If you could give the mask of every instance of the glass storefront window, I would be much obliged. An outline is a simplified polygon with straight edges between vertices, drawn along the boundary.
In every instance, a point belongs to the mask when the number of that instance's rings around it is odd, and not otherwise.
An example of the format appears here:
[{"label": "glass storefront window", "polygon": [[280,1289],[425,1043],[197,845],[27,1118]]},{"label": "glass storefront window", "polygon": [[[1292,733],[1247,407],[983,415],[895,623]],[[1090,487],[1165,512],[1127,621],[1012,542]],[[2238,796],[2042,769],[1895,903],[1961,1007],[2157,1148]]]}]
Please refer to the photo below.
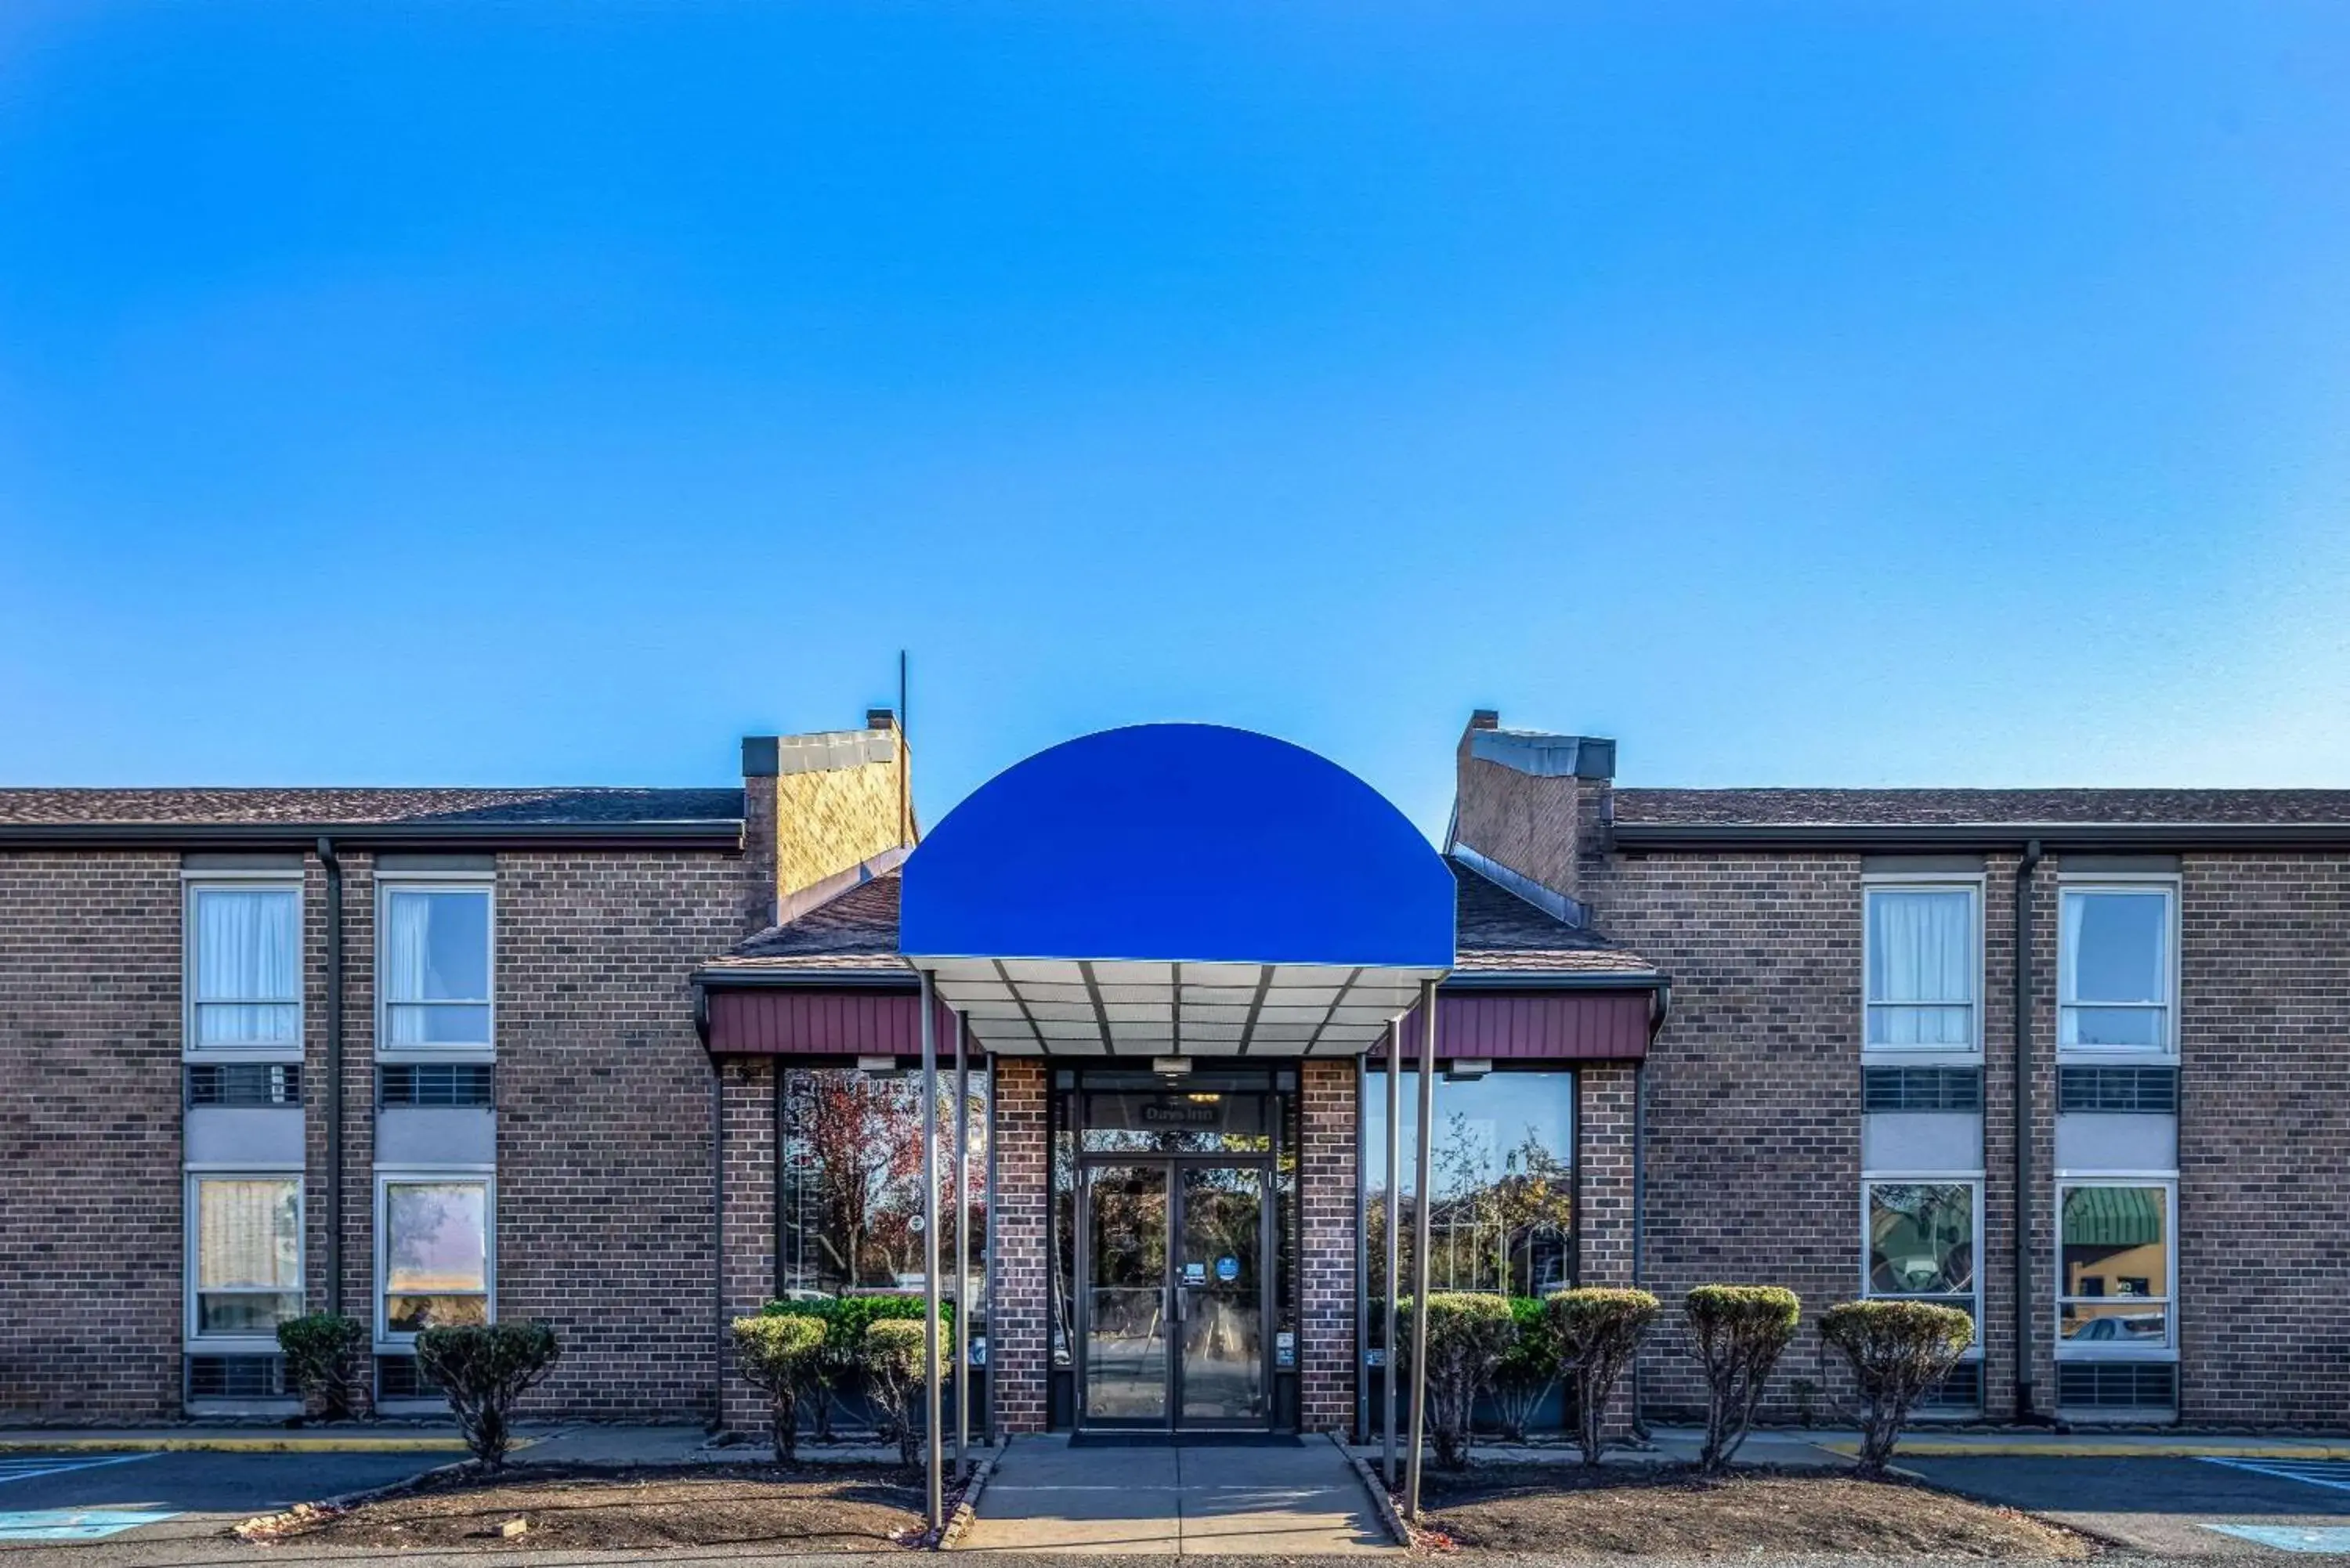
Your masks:
[{"label": "glass storefront window", "polygon": [[[919,1073],[886,1076],[851,1069],[793,1069],[786,1071],[780,1283],[785,1297],[806,1300],[854,1294],[918,1293],[923,1289],[922,1089]],[[957,1246],[964,1249],[967,1309],[977,1325],[984,1319],[989,1078],[983,1069],[971,1072],[966,1158],[968,1189],[959,1205],[953,1189],[954,1075],[943,1069],[939,1075],[939,1198],[941,1263],[950,1287]]]},{"label": "glass storefront window", "polygon": [[[1567,1071],[1498,1071],[1476,1079],[1437,1082],[1430,1266],[1431,1288],[1538,1296],[1573,1283],[1575,1076]],[[1367,1262],[1370,1299],[1377,1303],[1386,1298],[1387,1134],[1384,1069],[1373,1068],[1365,1078],[1364,1104]],[[1414,1166],[1417,1129],[1416,1077],[1407,1073],[1401,1088],[1402,1231],[1399,1250],[1400,1276],[1407,1289],[1414,1275]]]}]

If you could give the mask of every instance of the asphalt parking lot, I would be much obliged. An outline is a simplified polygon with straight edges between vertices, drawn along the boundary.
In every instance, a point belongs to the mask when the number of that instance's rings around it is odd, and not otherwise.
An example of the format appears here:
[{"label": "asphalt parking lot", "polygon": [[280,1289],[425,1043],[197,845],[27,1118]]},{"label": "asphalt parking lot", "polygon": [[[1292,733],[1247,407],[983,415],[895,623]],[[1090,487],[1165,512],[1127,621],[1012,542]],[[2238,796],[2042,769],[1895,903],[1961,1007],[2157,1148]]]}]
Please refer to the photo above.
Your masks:
[{"label": "asphalt parking lot", "polygon": [[2300,1463],[2281,1460],[2172,1458],[1936,1458],[1900,1459],[1897,1462],[1935,1484],[1973,1497],[2040,1513],[2142,1553],[2168,1558],[2265,1558],[2283,1562],[2295,1551],[2350,1552],[2350,1461]]},{"label": "asphalt parking lot", "polygon": [[155,1542],[214,1536],[226,1525],[291,1504],[394,1482],[456,1457],[442,1452],[375,1452],[239,1453],[176,1451],[124,1454],[78,1450],[14,1450],[0,1456],[0,1553],[56,1549],[66,1545]]}]

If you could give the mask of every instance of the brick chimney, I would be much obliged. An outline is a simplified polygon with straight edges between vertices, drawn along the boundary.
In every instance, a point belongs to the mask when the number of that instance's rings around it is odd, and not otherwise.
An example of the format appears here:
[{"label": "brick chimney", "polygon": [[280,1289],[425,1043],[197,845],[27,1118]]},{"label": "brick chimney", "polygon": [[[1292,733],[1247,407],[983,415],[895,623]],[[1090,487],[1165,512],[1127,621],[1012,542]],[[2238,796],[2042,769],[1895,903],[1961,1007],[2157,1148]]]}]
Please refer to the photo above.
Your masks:
[{"label": "brick chimney", "polygon": [[857,882],[897,864],[918,838],[910,796],[910,753],[894,711],[869,710],[863,730],[744,738],[742,743],[745,801],[745,882],[741,912],[746,935],[791,918]]},{"label": "brick chimney", "polygon": [[1571,923],[1588,924],[1594,871],[1603,863],[1610,822],[1617,742],[1610,739],[1503,729],[1494,710],[1475,711],[1458,747],[1456,800],[1448,851],[1495,881]]}]

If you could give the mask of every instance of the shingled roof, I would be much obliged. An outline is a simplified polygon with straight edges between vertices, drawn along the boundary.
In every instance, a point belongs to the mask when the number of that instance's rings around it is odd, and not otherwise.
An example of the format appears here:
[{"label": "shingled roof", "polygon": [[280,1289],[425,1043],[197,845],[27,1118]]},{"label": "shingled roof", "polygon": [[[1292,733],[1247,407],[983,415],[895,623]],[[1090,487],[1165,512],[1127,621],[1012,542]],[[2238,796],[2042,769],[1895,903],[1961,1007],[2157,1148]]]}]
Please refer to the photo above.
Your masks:
[{"label": "shingled roof", "polygon": [[[849,889],[795,919],[761,932],[703,966],[710,978],[805,975],[814,983],[831,974],[908,971],[899,956],[899,876],[894,868]],[[1451,862],[1457,886],[1457,974],[1623,974],[1628,981],[1653,973],[1650,963],[1586,928],[1571,927],[1459,863]]]},{"label": "shingled roof", "polygon": [[649,789],[591,787],[531,788],[177,788],[0,789],[0,826],[56,827],[288,825],[325,826],[543,826],[591,827],[665,823],[724,825],[740,823],[744,812],[742,789]]},{"label": "shingled roof", "polygon": [[1619,825],[1731,826],[1888,826],[2094,825],[2350,825],[2350,790],[2281,789],[2205,789],[1747,788],[1727,789],[1617,788],[1613,793],[1615,821]]},{"label": "shingled roof", "polygon": [[894,868],[850,888],[795,919],[757,933],[702,967],[711,975],[843,971],[903,971],[910,983],[914,974],[899,955],[899,873]]}]

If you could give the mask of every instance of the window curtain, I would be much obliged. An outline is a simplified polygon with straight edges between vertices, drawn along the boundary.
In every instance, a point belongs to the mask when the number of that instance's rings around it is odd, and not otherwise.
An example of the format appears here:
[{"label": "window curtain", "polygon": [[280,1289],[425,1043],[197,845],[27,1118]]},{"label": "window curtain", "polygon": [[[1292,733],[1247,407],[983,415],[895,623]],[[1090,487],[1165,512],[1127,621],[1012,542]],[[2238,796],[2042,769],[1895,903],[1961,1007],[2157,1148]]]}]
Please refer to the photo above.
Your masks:
[{"label": "window curtain", "polygon": [[[432,900],[429,896],[395,892],[388,901],[385,984],[387,999],[393,1003],[421,1002],[431,994],[427,989]],[[389,1033],[392,1044],[421,1044],[432,1039],[427,1009],[395,1005],[389,1009]]]},{"label": "window curtain", "polygon": [[199,1182],[198,1251],[197,1276],[199,1290],[291,1290],[299,1288],[298,1186],[289,1179],[206,1179]]},{"label": "window curtain", "polygon": [[1973,991],[1973,898],[1967,891],[1932,892],[1881,892],[1871,895],[1872,931],[1868,1000],[1870,1008],[1870,1044],[1970,1046]]},{"label": "window curtain", "polygon": [[298,952],[295,894],[285,890],[225,891],[203,890],[196,897],[197,1017],[199,1044],[291,1044],[296,1040],[298,1022]]}]

